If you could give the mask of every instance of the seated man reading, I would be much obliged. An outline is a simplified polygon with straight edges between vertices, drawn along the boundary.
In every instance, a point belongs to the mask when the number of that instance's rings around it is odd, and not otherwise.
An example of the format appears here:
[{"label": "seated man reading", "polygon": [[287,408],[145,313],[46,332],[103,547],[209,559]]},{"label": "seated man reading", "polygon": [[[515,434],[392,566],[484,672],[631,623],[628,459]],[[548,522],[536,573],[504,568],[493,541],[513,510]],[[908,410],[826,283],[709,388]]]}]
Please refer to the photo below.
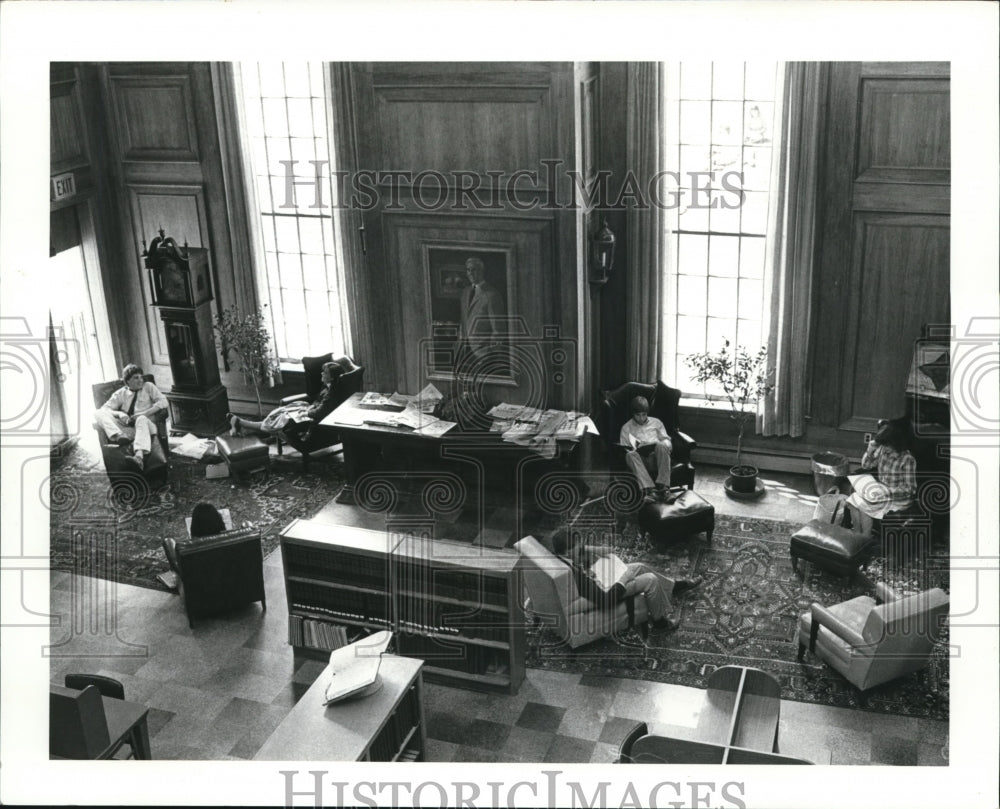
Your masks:
[{"label": "seated man reading", "polygon": [[323,365],[321,371],[322,389],[313,402],[297,401],[277,407],[273,410],[261,421],[243,419],[231,413],[227,414],[231,427],[231,434],[235,436],[249,432],[270,435],[295,429],[304,431],[319,422],[335,409],[338,404],[336,400],[336,380],[344,373],[358,368],[348,356],[342,356]]},{"label": "seated man reading", "polygon": [[592,568],[597,559],[610,554],[610,549],[605,547],[584,545],[571,539],[570,531],[560,527],[551,538],[553,552],[571,568],[579,595],[599,608],[611,608],[641,593],[646,599],[648,618],[653,627],[673,632],[679,625],[668,617],[671,609],[671,594],[679,594],[698,586],[702,581],[701,577],[675,580],[654,570],[646,564],[637,562],[626,565],[624,572],[613,586],[606,590],[595,580]]},{"label": "seated man reading", "polygon": [[[622,425],[619,442],[626,447],[626,464],[635,476],[647,497],[652,498],[657,497],[667,503],[671,503],[677,498],[669,493],[670,481],[672,443],[663,424],[659,419],[649,416],[649,403],[645,397],[637,396],[631,402],[632,418]],[[652,474],[656,475],[655,489]]]},{"label": "seated man reading", "polygon": [[115,391],[104,405],[95,412],[95,423],[106,433],[110,440],[121,445],[128,458],[141,471],[144,467],[145,459],[152,447],[152,436],[157,435],[157,426],[151,417],[168,408],[167,400],[154,384],[143,380],[144,371],[138,365],[130,363],[126,365],[122,372],[123,387]]}]

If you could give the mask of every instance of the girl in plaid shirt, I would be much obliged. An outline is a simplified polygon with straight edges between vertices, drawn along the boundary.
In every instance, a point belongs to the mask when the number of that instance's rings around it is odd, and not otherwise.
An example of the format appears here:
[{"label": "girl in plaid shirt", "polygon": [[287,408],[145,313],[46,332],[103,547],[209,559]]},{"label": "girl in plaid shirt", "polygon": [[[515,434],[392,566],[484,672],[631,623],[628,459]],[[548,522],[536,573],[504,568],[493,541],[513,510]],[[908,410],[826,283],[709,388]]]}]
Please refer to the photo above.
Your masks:
[{"label": "girl in plaid shirt", "polygon": [[897,511],[910,507],[913,503],[917,488],[916,473],[916,461],[908,449],[909,439],[908,419],[902,418],[881,423],[881,428],[869,444],[861,462],[862,468],[875,470],[876,477],[889,491],[893,501],[890,511]]}]

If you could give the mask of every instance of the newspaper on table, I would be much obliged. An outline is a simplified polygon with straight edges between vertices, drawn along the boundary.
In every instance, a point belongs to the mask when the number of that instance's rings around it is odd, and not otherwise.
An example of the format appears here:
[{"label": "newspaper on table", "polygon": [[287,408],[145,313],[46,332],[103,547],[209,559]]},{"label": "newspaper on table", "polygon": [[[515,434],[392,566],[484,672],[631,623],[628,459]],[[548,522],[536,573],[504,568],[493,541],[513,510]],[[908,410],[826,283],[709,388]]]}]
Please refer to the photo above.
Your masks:
[{"label": "newspaper on table", "polygon": [[418,409],[425,413],[431,413],[437,405],[444,398],[441,393],[431,382],[413,398],[412,404]]},{"label": "newspaper on table", "polygon": [[327,675],[329,679],[324,695],[324,706],[356,696],[360,696],[377,683],[379,669],[382,657],[392,638],[392,633],[386,629],[335,650],[331,652]]},{"label": "newspaper on table", "polygon": [[201,438],[189,433],[179,439],[169,439],[170,451],[174,454],[199,460],[208,452],[214,451],[215,447],[215,443],[214,439],[208,438]]},{"label": "newspaper on table", "polygon": [[428,437],[439,437],[455,426],[456,422],[441,420],[436,420],[423,426],[416,430],[418,434]]},{"label": "newspaper on table", "polygon": [[500,403],[492,408],[487,415],[495,419],[512,421],[537,423],[541,420],[542,412],[539,408],[532,407],[525,405],[521,405],[505,403]]}]

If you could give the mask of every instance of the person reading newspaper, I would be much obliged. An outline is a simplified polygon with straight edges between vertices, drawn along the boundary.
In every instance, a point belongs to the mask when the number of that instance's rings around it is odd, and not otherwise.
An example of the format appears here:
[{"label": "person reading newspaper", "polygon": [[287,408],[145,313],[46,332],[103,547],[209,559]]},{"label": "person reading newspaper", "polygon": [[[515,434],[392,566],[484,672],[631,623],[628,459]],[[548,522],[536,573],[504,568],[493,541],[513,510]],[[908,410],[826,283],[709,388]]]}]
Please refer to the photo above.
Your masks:
[{"label": "person reading newspaper", "polygon": [[679,625],[669,618],[672,597],[697,587],[702,581],[701,577],[690,579],[673,579],[640,562],[626,564],[606,547],[586,545],[576,540],[568,529],[564,527],[557,530],[551,537],[552,548],[556,556],[570,567],[580,596],[601,609],[613,609],[619,604],[625,601],[631,621],[633,614],[632,600],[641,593],[646,599],[648,621],[655,628],[673,632]]},{"label": "person reading newspaper", "polygon": [[[621,427],[620,442],[626,449],[626,464],[637,479],[647,498],[651,500],[658,498],[669,505],[678,497],[670,493],[670,482],[672,443],[662,422],[658,418],[649,416],[649,403],[645,397],[637,396],[631,400],[632,418]],[[653,473],[656,477],[654,486]]]}]

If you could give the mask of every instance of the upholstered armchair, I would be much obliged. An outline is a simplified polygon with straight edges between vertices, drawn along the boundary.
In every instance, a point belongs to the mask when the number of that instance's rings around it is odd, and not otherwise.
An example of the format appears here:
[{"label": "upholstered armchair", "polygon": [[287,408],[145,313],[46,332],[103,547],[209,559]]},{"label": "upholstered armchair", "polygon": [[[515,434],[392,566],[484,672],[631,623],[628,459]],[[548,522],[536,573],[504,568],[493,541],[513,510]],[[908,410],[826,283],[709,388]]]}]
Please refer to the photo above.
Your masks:
[{"label": "upholstered armchair", "polygon": [[803,659],[806,647],[862,691],[926,668],[948,611],[949,598],[942,590],[935,588],[909,597],[897,598],[891,589],[880,583],[876,585],[877,601],[866,595],[828,608],[816,603],[800,616],[798,628],[799,660]]},{"label": "upholstered armchair", "polygon": [[[631,624],[627,603],[622,602],[609,611],[596,608],[587,600],[579,595],[572,572],[568,566],[532,536],[526,536],[514,545],[520,554],[520,566],[533,613],[540,622],[550,626],[570,647],[575,648],[607,636],[625,633]],[[640,594],[634,598],[632,623],[644,633],[646,627],[647,609],[645,597]]]},{"label": "upholstered armchair", "polygon": [[[167,422],[167,411],[163,410],[152,418],[156,425],[158,441],[154,441],[150,452],[146,457],[141,477],[149,487],[154,489],[162,487],[167,482],[169,446]],[[103,429],[95,424],[97,434],[107,475],[113,486],[117,484],[133,485],[139,475],[137,468],[128,460],[117,443],[111,442]],[[122,380],[113,380],[92,385],[92,392],[95,409],[102,407],[114,392],[123,385]],[[155,382],[153,375],[147,374],[143,376],[144,381]]]},{"label": "upholstered armchair", "polygon": [[[304,466],[309,463],[309,453],[341,443],[340,435],[336,429],[318,423],[290,425],[277,437],[278,454],[282,454],[283,443],[287,443],[302,454]],[[321,373],[323,365],[333,360],[332,352],[317,357],[303,357],[302,361],[305,379],[306,392],[281,399],[282,405],[298,401],[313,402],[322,389]],[[334,400],[336,407],[348,398],[362,389],[364,370],[364,366],[358,366],[353,370],[339,375],[334,381],[335,395]]]},{"label": "upholstered armchair", "polygon": [[691,451],[698,446],[695,440],[681,431],[679,423],[679,400],[682,392],[659,381],[655,383],[628,382],[613,390],[603,392],[598,428],[606,443],[610,468],[613,472],[626,470],[625,457],[627,448],[619,442],[621,427],[632,417],[631,402],[635,396],[644,396],[650,403],[649,415],[662,421],[672,442],[671,486],[683,486],[694,489],[695,469],[691,459]]},{"label": "upholstered armchair", "polygon": [[261,532],[259,528],[247,527],[228,531],[215,535],[176,542],[177,563],[179,568],[178,587],[191,628],[195,617],[220,613],[257,601],[261,602],[262,609],[267,610],[263,578],[263,561]]}]

